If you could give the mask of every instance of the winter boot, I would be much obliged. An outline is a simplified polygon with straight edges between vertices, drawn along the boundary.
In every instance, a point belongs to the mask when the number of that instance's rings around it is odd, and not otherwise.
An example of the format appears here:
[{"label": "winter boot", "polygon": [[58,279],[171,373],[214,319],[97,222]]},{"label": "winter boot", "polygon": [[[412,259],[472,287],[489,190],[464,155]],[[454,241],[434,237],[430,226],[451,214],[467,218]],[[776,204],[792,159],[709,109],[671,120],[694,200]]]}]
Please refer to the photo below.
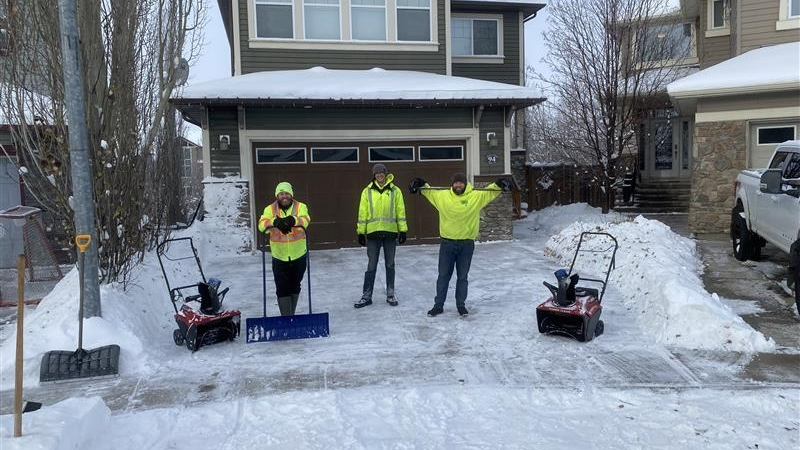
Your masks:
[{"label": "winter boot", "polygon": [[292,294],[291,297],[291,314],[294,315],[296,311],[297,303],[298,305],[299,294]]},{"label": "winter boot", "polygon": [[354,304],[355,309],[356,308],[362,308],[364,307],[372,304],[372,300],[370,298],[366,298],[362,297],[359,301]]},{"label": "winter boot", "polygon": [[469,314],[468,311],[465,306],[458,306],[457,308],[459,315],[463,317],[468,315]]},{"label": "winter boot", "polygon": [[393,295],[391,296],[387,296],[386,302],[391,306],[397,306],[398,304],[398,302],[394,296]]},{"label": "winter boot", "polygon": [[278,297],[278,304],[281,316],[288,316],[293,315],[292,302],[292,296],[285,296],[283,297]]},{"label": "winter boot", "polygon": [[428,316],[433,317],[443,313],[443,307],[439,306],[435,306],[427,312]]}]

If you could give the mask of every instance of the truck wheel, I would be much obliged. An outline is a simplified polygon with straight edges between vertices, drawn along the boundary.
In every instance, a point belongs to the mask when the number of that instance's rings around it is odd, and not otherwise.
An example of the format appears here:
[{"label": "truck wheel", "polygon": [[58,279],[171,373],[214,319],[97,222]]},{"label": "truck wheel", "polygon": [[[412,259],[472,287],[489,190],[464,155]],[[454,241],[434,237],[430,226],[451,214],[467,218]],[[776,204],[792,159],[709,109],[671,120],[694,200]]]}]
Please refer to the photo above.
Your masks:
[{"label": "truck wheel", "polygon": [[733,210],[731,216],[731,237],[734,257],[740,261],[745,261],[754,256],[753,248],[757,245],[753,236],[749,230],[745,219],[740,214],[743,210],[741,205],[737,205]]}]

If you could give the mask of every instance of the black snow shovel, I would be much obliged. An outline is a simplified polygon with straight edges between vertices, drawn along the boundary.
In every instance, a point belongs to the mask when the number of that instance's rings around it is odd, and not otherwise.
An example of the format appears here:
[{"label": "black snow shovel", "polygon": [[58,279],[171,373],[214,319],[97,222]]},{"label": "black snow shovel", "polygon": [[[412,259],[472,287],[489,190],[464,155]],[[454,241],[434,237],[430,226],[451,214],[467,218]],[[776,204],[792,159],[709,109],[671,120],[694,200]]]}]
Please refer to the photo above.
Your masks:
[{"label": "black snow shovel", "polygon": [[[262,271],[263,317],[246,319],[246,343],[324,337],[329,336],[329,313],[312,313],[310,270],[310,251],[306,252],[308,289],[308,298],[309,310],[308,314],[298,314],[290,316],[278,316],[268,317],[266,313],[266,238],[262,237],[260,247],[262,255]],[[307,229],[305,238],[308,239]]]},{"label": "black snow shovel", "polygon": [[85,252],[91,241],[91,235],[79,235],[74,239],[79,250],[79,281],[80,287],[78,348],[74,351],[51,351],[44,354],[42,358],[40,372],[40,382],[50,382],[69,381],[78,379],[108,377],[118,375],[119,371],[119,362],[120,346],[113,344],[89,350],[82,349],[84,297],[84,266]]}]

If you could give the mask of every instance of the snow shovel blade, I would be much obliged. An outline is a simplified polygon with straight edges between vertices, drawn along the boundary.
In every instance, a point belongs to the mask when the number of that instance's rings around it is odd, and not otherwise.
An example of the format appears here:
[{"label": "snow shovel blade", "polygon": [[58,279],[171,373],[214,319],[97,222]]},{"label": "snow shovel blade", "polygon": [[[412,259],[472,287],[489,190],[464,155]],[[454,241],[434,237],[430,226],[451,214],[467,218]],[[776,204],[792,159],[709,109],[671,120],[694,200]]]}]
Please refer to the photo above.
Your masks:
[{"label": "snow shovel blade", "polygon": [[323,337],[329,336],[329,314],[325,313],[299,314],[300,315],[251,318],[246,318],[247,343]]},{"label": "snow shovel blade", "polygon": [[86,351],[80,348],[75,351],[49,351],[43,355],[40,370],[40,382],[49,382],[70,381],[78,379],[98,378],[115,376],[119,374],[119,362],[120,346],[113,344]]}]

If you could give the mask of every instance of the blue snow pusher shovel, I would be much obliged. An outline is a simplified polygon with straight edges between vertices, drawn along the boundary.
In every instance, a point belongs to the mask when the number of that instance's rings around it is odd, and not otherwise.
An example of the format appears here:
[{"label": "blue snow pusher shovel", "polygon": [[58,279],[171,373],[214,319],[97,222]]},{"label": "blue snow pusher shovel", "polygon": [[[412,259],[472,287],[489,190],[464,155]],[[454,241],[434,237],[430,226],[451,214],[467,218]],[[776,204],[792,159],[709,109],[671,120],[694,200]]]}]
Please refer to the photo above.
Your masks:
[{"label": "blue snow pusher shovel", "polygon": [[[310,251],[306,252],[307,270],[306,277],[308,281],[308,314],[299,314],[288,316],[278,316],[268,317],[266,313],[266,239],[262,236],[260,248],[262,255],[262,281],[263,303],[263,317],[246,319],[246,343],[325,337],[329,336],[329,313],[312,313],[310,270]],[[306,231],[306,239],[308,239],[307,230]]]}]

